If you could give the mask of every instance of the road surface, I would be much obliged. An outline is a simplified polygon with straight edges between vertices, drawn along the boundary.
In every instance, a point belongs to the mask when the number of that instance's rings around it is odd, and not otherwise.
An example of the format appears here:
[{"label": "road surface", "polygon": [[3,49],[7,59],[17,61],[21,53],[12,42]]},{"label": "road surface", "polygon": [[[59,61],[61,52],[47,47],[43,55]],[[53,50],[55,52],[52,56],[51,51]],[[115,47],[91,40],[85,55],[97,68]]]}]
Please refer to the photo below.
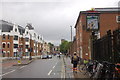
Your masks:
[{"label": "road surface", "polygon": [[63,69],[64,71],[63,66],[64,66],[63,63],[63,58],[60,58],[60,59],[55,56],[56,57],[54,57],[51,59],[37,59],[33,61],[33,62],[28,65],[20,66],[14,66],[4,69],[3,67],[3,74],[1,76],[4,78],[64,78],[64,74],[63,71],[64,73]]}]

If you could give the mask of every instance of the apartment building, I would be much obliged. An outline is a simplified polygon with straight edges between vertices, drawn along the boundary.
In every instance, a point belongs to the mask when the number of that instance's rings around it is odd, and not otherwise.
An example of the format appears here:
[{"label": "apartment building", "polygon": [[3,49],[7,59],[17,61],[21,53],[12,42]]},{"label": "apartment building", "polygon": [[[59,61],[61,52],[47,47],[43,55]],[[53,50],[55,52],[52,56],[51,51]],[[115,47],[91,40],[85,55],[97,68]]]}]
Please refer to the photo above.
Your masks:
[{"label": "apartment building", "polygon": [[42,44],[43,38],[41,38],[41,36],[37,34],[31,24],[26,24],[28,25],[24,28],[16,24],[11,23],[3,20],[0,20],[0,24],[2,25],[1,27],[2,31],[1,29],[2,42],[1,40],[2,45],[2,49],[3,51],[2,56],[5,57],[10,57],[25,56],[30,56],[30,52],[32,55],[33,56],[37,56],[41,54],[41,48],[42,50],[41,46],[43,43]]},{"label": "apartment building", "polygon": [[85,11],[81,11],[79,15],[75,26],[76,32],[76,51],[79,55],[82,58],[91,59],[92,50],[91,47],[92,49],[91,44],[92,46],[91,41],[92,40],[91,37],[93,31],[94,31],[96,36],[98,37],[96,38],[99,38],[105,35],[106,33],[106,31],[110,30],[112,31],[118,28],[119,27],[120,27],[119,23],[120,21],[120,16],[118,11],[120,10],[119,8],[96,8],[94,9]]}]

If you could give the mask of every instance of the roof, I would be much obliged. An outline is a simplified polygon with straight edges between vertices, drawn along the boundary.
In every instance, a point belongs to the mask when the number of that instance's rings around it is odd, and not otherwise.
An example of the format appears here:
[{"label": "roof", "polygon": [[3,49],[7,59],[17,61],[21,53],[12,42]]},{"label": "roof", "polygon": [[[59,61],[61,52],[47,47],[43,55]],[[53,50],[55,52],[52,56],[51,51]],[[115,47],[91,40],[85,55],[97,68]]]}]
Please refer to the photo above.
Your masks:
[{"label": "roof", "polygon": [[94,13],[119,13],[120,11],[120,7],[113,7],[109,8],[94,8],[93,12],[92,10],[80,11],[78,18],[75,25],[75,29],[77,26],[77,24],[79,20],[81,14]]},{"label": "roof", "polygon": [[0,26],[1,24],[0,28],[2,29],[2,32],[10,32],[13,28],[13,24],[3,20],[0,20]]},{"label": "roof", "polygon": [[25,29],[23,27],[19,26],[18,25],[18,29],[21,35],[23,35],[24,32],[25,34]]},{"label": "roof", "polygon": [[34,29],[30,23],[29,23],[25,26],[28,27],[29,30],[33,30]]},{"label": "roof", "polygon": [[[2,32],[11,32],[9,31],[13,30],[13,25],[15,24],[2,20],[0,20],[0,29],[2,29]],[[22,27],[18,25],[18,29],[21,35],[25,32],[25,29]]]}]

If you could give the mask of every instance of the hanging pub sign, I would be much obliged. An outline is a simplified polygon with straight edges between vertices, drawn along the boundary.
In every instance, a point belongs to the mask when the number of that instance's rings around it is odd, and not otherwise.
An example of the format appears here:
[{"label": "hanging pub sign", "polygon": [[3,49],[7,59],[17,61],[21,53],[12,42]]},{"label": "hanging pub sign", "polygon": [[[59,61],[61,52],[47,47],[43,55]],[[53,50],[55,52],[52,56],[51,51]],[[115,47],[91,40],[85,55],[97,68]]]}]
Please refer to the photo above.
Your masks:
[{"label": "hanging pub sign", "polygon": [[97,15],[88,15],[86,16],[87,24],[87,30],[98,30],[99,28],[99,16]]}]

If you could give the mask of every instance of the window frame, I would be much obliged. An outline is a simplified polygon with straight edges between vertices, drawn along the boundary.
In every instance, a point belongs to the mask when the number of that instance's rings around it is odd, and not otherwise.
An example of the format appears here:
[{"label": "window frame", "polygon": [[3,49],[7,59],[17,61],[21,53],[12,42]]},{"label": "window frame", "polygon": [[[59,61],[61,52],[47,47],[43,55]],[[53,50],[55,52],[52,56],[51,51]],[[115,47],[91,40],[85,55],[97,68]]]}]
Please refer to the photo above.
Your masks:
[{"label": "window frame", "polygon": [[4,34],[3,33],[2,39],[5,40],[6,39],[6,35]]}]

